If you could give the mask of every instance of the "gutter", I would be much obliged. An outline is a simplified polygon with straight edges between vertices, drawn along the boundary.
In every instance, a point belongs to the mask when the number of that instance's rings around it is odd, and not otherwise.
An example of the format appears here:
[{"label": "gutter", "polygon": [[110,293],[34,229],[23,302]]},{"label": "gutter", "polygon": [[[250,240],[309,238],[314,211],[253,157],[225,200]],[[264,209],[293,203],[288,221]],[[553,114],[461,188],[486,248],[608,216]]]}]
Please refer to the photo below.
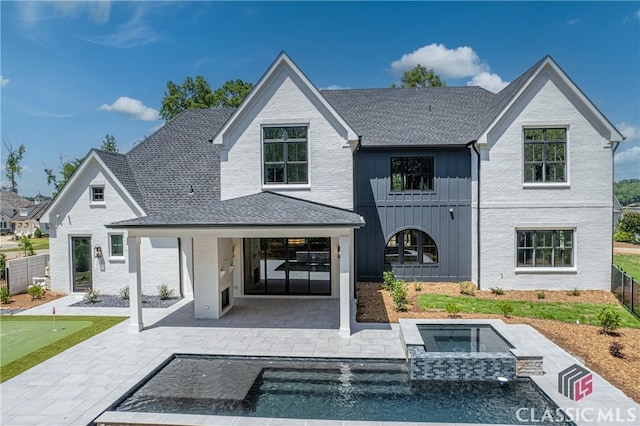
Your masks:
[{"label": "gutter", "polygon": [[477,148],[477,140],[473,140],[466,146],[471,146],[476,154],[477,162],[477,230],[477,269],[478,273],[477,278],[477,286],[479,291],[481,288],[481,242],[480,238],[481,234],[480,230],[481,224],[481,217],[480,200],[481,194],[480,190],[481,162],[480,154]]}]

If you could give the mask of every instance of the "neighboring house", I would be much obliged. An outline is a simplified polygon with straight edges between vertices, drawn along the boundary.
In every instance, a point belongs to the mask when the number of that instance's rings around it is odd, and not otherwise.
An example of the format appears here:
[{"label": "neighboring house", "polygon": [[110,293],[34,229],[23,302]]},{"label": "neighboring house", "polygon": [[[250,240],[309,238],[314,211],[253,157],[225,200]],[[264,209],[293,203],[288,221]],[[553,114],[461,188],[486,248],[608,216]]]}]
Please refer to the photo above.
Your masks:
[{"label": "neighboring house", "polygon": [[614,194],[613,205],[613,232],[615,233],[619,222],[622,218],[623,212],[623,208],[616,196]]},{"label": "neighboring house", "polygon": [[35,235],[35,230],[39,229],[44,236],[49,234],[47,223],[41,223],[40,219],[50,203],[45,201],[30,207],[20,209],[18,214],[13,217],[11,222],[14,226],[14,232],[16,236],[27,236],[31,237]]},{"label": "neighboring house", "polygon": [[410,88],[319,91],[284,53],[280,54],[238,109],[186,110],[124,155],[92,150],[40,220],[49,223],[52,285],[55,290],[70,292],[97,288],[104,294],[116,294],[128,281],[131,291],[131,326],[142,329],[140,294],[153,294],[162,282],[183,294],[194,295],[195,318],[219,318],[233,306],[235,297],[327,297],[340,299],[340,330],[348,332],[356,280],[380,280],[383,270],[393,269],[404,280],[450,281],[471,280],[480,286],[519,289],[608,289],[610,280],[612,200],[612,146],[623,137],[549,57],[544,58],[496,95],[478,87]]},{"label": "neighboring house", "polygon": [[19,217],[20,212],[23,212],[26,217],[28,208],[33,206],[32,202],[12,191],[0,191],[0,231],[4,233],[14,233],[14,226],[12,222],[13,219]]}]

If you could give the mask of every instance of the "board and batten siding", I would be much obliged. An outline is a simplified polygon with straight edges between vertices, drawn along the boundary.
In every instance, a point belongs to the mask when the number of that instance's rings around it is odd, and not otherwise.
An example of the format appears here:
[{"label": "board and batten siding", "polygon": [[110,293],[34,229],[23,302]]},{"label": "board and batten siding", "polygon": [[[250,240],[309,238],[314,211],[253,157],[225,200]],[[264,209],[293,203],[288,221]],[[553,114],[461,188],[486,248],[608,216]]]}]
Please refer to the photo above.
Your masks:
[{"label": "board and batten siding", "polygon": [[[321,106],[308,89],[290,69],[282,68],[270,84],[251,105],[231,131],[228,144],[221,152],[221,200],[254,194],[267,190],[302,199],[348,209],[353,209],[352,158],[352,151],[346,140],[346,135],[339,130],[329,113]],[[308,125],[308,185],[263,185],[262,126],[278,126],[281,125]]]},{"label": "board and batten siding", "polygon": [[[469,280],[471,272],[471,231],[470,154],[467,148],[442,150],[434,149],[395,149],[359,149],[355,155],[355,198],[356,212],[363,216],[366,222],[364,227],[356,231],[356,252],[357,278],[361,281],[380,281],[384,270],[393,269],[398,277],[406,280],[431,281],[454,281]],[[435,241],[438,251],[438,263],[434,265],[384,265],[384,251],[386,243],[397,231],[410,228],[418,229],[427,233]],[[434,190],[427,192],[391,192],[391,157],[418,157],[432,156],[434,160]]]},{"label": "board and batten siding", "polygon": [[[612,153],[602,125],[554,72],[542,71],[501,121],[488,133],[487,144],[482,153],[481,176],[481,285],[484,289],[495,286],[507,289],[590,289],[609,290],[612,248]],[[524,127],[567,127],[567,183],[548,185],[529,185],[523,183],[523,131]],[[542,271],[535,268],[516,268],[516,229],[574,229],[574,268],[568,268]],[[474,235],[476,230],[474,218]]]}]

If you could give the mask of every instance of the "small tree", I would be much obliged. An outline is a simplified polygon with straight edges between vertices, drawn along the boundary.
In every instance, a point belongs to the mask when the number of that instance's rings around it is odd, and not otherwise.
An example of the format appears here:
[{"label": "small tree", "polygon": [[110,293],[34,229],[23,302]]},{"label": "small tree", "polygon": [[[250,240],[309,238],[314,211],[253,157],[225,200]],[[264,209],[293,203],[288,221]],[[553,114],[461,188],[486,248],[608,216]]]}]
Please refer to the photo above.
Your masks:
[{"label": "small tree", "polygon": [[624,212],[622,219],[618,223],[614,236],[614,240],[618,242],[626,242],[633,243],[637,242],[635,236],[636,234],[640,234],[640,213],[630,212]]},{"label": "small tree", "polygon": [[[441,78],[433,69],[430,69],[421,64],[417,64],[412,68],[404,72],[401,81],[400,87],[406,88],[407,87],[445,87],[446,83]],[[394,83],[391,88],[397,87]]]},{"label": "small tree", "polygon": [[116,141],[114,136],[107,133],[101,145],[100,149],[107,152],[118,153],[119,151],[118,147],[117,146]]},{"label": "small tree", "polygon": [[597,323],[602,327],[601,333],[606,334],[613,334],[617,328],[619,328],[621,324],[621,320],[620,313],[609,306],[605,306],[596,316]]},{"label": "small tree", "polygon": [[5,142],[4,145],[6,149],[6,157],[5,168],[6,176],[10,184],[10,190],[16,193],[18,192],[17,182],[17,178],[21,176],[23,168],[20,164],[23,158],[25,150],[24,145],[21,145],[14,149],[12,145]]},{"label": "small tree", "polygon": [[18,247],[21,252],[23,252],[25,257],[27,256],[31,256],[35,255],[35,251],[33,247],[33,245],[31,241],[27,236],[23,236],[20,240]]}]

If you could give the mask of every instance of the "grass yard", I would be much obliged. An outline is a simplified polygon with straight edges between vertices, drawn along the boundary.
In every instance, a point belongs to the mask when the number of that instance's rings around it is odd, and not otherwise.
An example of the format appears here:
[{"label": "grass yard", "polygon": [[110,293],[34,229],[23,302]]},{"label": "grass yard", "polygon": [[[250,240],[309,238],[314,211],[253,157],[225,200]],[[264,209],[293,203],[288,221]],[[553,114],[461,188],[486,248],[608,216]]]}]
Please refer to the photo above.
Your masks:
[{"label": "grass yard", "polygon": [[[49,250],[49,238],[42,237],[40,238],[30,238],[29,240],[32,244],[34,250]],[[12,248],[3,249],[2,252],[12,252],[23,251],[16,247]],[[19,245],[20,241],[18,240],[16,241],[10,241]]]},{"label": "grass yard", "polygon": [[636,281],[640,281],[640,255],[628,254],[614,254],[613,263],[629,275],[633,277]]},{"label": "grass yard", "polygon": [[[539,302],[510,300],[514,310],[512,314],[514,316],[554,320],[574,323],[578,321],[583,324],[597,325],[596,316],[604,308],[602,304],[554,302]],[[494,314],[498,315],[503,314],[497,305],[501,300],[492,300],[463,296],[451,296],[436,294],[423,294],[417,297],[417,303],[420,308],[427,310],[445,310],[446,303],[453,302],[460,304],[462,313]],[[619,313],[621,318],[621,326],[640,329],[640,322],[633,317],[627,310],[618,305],[608,305]]]},{"label": "grass yard", "polygon": [[109,317],[57,316],[54,329],[53,316],[0,316],[0,382],[3,382],[85,340],[98,334],[123,321],[127,317]]}]

